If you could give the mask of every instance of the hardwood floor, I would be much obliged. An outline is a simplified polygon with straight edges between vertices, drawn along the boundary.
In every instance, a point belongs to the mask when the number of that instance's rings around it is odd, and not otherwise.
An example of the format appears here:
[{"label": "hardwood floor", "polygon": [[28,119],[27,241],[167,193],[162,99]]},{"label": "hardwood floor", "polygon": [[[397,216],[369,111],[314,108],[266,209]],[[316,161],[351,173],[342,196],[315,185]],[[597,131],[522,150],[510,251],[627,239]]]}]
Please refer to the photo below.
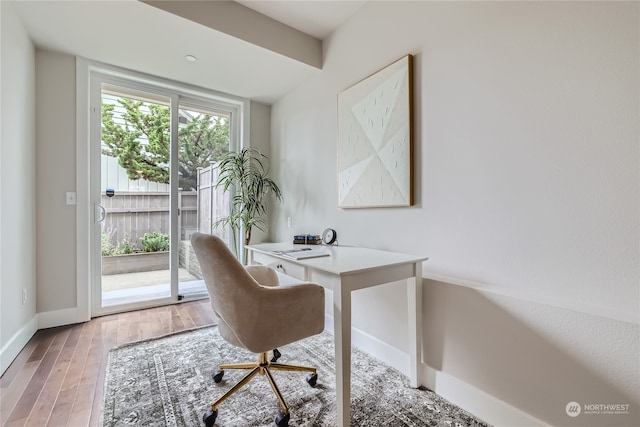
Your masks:
[{"label": "hardwood floor", "polygon": [[41,330],[36,333],[0,379],[0,425],[4,427],[31,426],[75,427],[98,426],[103,397],[103,388],[108,352],[112,347],[131,342],[160,336],[173,332],[216,323],[217,319],[207,299],[96,318],[86,323]]}]

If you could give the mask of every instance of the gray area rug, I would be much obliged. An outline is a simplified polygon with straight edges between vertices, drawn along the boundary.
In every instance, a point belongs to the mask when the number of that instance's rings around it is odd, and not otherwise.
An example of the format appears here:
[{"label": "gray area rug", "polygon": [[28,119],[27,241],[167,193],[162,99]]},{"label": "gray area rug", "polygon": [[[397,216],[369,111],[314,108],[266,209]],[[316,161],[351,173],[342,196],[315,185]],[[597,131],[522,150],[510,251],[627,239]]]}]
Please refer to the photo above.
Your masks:
[{"label": "gray area rug", "polygon": [[[109,354],[104,394],[103,426],[203,426],[202,415],[214,400],[234,385],[246,371],[228,370],[219,385],[213,382],[211,375],[220,363],[251,362],[258,359],[256,355],[228,344],[218,333],[217,327],[207,327],[131,344],[112,349]],[[484,426],[488,425],[430,391],[410,388],[406,376],[355,348],[352,354],[351,426]],[[308,339],[280,348],[282,355],[278,362],[312,366],[318,368],[318,383],[314,389],[305,382],[306,373],[274,371],[273,375],[289,406],[291,414],[289,426],[336,426],[334,346],[333,337],[326,332]],[[225,427],[274,426],[274,418],[280,411],[279,404],[266,379],[259,375],[247,385],[220,405],[216,425]]]}]

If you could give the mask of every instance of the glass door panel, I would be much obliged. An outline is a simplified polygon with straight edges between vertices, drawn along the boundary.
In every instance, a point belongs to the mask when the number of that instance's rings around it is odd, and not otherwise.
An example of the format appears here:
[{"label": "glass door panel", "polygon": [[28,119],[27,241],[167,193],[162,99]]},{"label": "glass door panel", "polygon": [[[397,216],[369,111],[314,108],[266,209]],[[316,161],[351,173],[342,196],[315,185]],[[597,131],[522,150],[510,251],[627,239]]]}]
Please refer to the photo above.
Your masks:
[{"label": "glass door panel", "polygon": [[229,212],[229,203],[228,194],[216,188],[218,160],[229,151],[231,117],[229,113],[221,112],[197,102],[182,101],[179,106],[178,113],[179,128],[178,132],[179,194],[179,234],[180,238],[179,251],[179,298],[194,298],[208,296],[196,256],[191,247],[190,239],[194,232],[219,235],[229,242],[229,230],[214,228],[214,223]]},{"label": "glass door panel", "polygon": [[209,94],[205,95],[104,74],[92,74],[90,96],[91,100],[90,197],[95,213],[91,226],[91,250],[92,316],[109,314],[129,310],[174,303],[178,300],[208,296],[190,240],[194,232],[214,233],[229,242],[232,236],[228,229],[214,227],[214,222],[229,214],[229,195],[216,188],[218,177],[217,166],[221,156],[238,147],[241,132],[237,118],[242,116],[241,103]]},{"label": "glass door panel", "polygon": [[132,304],[171,297],[170,250],[171,199],[170,184],[170,98],[123,88],[102,83],[101,99],[102,105],[101,121],[100,188],[100,202],[103,214],[101,225],[101,308]]}]

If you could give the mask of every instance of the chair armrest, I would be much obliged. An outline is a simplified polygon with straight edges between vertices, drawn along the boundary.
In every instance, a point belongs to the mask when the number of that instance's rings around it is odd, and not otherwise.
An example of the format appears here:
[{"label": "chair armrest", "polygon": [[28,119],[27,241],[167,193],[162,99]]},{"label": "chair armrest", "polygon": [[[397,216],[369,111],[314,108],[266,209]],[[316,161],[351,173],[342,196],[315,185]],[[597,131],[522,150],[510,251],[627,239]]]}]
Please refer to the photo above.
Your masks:
[{"label": "chair armrest", "polygon": [[254,265],[244,267],[247,271],[260,285],[265,286],[277,286],[279,283],[279,279],[277,273],[271,268],[266,266]]}]

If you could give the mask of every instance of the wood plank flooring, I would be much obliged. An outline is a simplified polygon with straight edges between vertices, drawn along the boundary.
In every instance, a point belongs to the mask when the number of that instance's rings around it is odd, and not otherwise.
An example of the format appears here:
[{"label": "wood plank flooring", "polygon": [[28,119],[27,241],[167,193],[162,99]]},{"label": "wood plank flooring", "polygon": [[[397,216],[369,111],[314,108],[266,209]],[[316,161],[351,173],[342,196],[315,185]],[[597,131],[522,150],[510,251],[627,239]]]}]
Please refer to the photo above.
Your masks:
[{"label": "wood plank flooring", "polygon": [[85,323],[41,330],[36,333],[0,379],[0,426],[5,427],[32,426],[77,427],[98,426],[103,397],[103,390],[108,352],[112,347],[130,342],[157,337],[170,333],[217,323],[217,319],[210,306],[209,299],[101,317]]}]

